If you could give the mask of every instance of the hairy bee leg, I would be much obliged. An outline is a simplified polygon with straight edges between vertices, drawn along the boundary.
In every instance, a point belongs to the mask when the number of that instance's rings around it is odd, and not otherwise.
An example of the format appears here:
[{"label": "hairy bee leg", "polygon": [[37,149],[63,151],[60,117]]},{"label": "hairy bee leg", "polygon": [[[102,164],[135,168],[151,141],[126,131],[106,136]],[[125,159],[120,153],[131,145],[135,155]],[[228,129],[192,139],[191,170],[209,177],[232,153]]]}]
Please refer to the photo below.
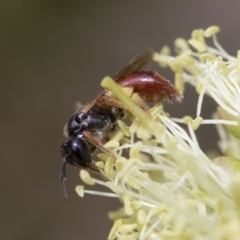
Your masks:
[{"label": "hairy bee leg", "polygon": [[151,118],[151,113],[150,115],[149,107],[146,101],[143,100],[139,95],[140,94],[134,93],[129,97],[136,103],[136,104],[142,108],[142,111],[143,109],[150,118]]},{"label": "hairy bee leg", "polygon": [[93,145],[99,149],[103,152],[111,156],[112,157],[114,158],[112,159],[116,159],[116,156],[109,150],[104,147],[89,131],[84,130],[83,133],[83,134],[88,141]]}]

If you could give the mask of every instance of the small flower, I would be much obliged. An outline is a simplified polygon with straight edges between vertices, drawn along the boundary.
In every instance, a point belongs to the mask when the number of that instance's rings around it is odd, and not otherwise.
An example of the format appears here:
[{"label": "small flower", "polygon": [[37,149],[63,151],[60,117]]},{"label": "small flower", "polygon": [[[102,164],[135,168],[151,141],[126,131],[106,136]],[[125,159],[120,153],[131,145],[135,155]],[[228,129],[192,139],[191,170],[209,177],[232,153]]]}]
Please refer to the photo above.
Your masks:
[{"label": "small flower", "polygon": [[[215,35],[221,30],[216,25],[205,29],[194,30],[189,41],[178,38],[175,42],[175,49],[178,56],[170,56],[170,49],[165,46],[160,53],[155,53],[154,60],[164,67],[169,67],[175,74],[175,85],[179,90],[184,91],[184,85],[189,84],[193,86],[198,94],[198,102],[196,108],[196,117],[184,116],[180,119],[169,116],[164,110],[162,104],[156,104],[150,111],[151,118],[139,107],[128,98],[120,87],[108,77],[103,80],[102,85],[111,91],[115,97],[124,104],[133,115],[130,126],[121,121],[118,122],[119,128],[111,137],[105,147],[111,149],[117,156],[116,162],[109,156],[102,153],[98,155],[100,161],[96,163],[106,180],[93,179],[85,170],[81,170],[81,178],[87,184],[98,184],[108,187],[113,193],[97,192],[86,190],[79,185],[76,189],[80,197],[87,193],[119,198],[123,203],[123,207],[117,211],[109,213],[109,217],[115,221],[107,239],[145,239],[208,240],[213,239],[240,240],[240,219],[239,214],[240,196],[239,192],[240,176],[239,171],[240,141],[237,137],[239,129],[240,97],[240,54],[236,57],[230,55],[220,46]],[[195,130],[200,129],[202,124],[212,124],[216,126],[220,137],[219,146],[223,156],[212,160],[203,151],[199,145]],[[221,109],[213,113],[213,119],[204,119],[201,114],[205,95],[212,97]],[[208,46],[206,42],[207,37],[212,37],[214,47]],[[181,125],[187,125],[188,133]],[[228,126],[229,131],[223,126]],[[127,156],[122,152],[128,152]]]}]

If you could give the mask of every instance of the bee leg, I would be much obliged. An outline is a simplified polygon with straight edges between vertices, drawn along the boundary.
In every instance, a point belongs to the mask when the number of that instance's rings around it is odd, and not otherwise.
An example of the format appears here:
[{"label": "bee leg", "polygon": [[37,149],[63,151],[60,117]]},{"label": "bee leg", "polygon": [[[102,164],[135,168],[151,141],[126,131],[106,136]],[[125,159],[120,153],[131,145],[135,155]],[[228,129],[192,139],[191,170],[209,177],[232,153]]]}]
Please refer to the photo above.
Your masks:
[{"label": "bee leg", "polygon": [[114,158],[112,159],[116,159],[116,156],[109,150],[104,147],[101,143],[102,142],[100,142],[88,131],[84,130],[83,133],[83,134],[88,141],[93,145],[99,149],[103,152],[111,156],[112,157]]},{"label": "bee leg", "polygon": [[150,115],[149,107],[145,100],[144,99],[140,97],[138,93],[133,93],[130,97],[133,101],[134,102],[143,109],[150,118],[151,118],[151,113]]},{"label": "bee leg", "polygon": [[99,172],[101,171],[96,167],[94,165],[93,163],[90,167],[87,168],[92,171],[100,173]]}]

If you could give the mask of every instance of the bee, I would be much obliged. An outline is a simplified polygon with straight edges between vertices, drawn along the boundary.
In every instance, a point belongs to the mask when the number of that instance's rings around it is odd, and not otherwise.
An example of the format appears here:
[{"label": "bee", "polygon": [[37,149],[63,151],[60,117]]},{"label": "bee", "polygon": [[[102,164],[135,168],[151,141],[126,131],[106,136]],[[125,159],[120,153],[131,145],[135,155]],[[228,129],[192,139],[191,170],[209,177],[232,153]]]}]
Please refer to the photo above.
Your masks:
[{"label": "bee", "polygon": [[[67,179],[66,172],[66,163],[79,167],[95,171],[99,171],[92,162],[91,155],[97,148],[115,158],[112,152],[104,147],[102,143],[106,140],[106,136],[109,131],[113,130],[118,120],[123,119],[125,108],[117,100],[110,96],[108,90],[102,90],[98,96],[95,99],[83,106],[80,106],[70,119],[65,128],[66,135],[68,139],[65,143],[62,144],[61,149],[63,160],[61,171],[61,179],[60,179],[62,194],[65,199],[67,199],[67,195],[64,183]],[[177,100],[181,100],[182,96],[181,92],[176,89],[170,82],[160,75],[154,70],[142,70],[148,63],[152,61],[154,51],[151,47],[141,54],[137,56],[113,77],[113,80],[123,88],[131,89],[131,93],[130,97],[144,110],[148,109],[147,103],[169,100],[170,101]]]}]

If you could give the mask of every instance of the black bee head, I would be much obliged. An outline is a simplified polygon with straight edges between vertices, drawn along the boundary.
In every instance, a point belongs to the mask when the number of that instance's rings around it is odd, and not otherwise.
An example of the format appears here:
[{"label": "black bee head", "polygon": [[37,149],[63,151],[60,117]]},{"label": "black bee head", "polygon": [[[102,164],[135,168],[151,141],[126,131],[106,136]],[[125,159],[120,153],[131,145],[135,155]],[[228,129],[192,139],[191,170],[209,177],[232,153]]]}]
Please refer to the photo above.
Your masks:
[{"label": "black bee head", "polygon": [[65,199],[67,199],[67,195],[64,183],[67,179],[66,170],[66,163],[68,163],[72,165],[84,168],[88,168],[91,164],[91,152],[92,148],[91,147],[86,141],[82,135],[83,134],[78,134],[78,135],[71,139],[70,139],[61,146],[61,151],[63,159],[62,167],[61,168],[61,177],[60,179],[62,194]]}]

